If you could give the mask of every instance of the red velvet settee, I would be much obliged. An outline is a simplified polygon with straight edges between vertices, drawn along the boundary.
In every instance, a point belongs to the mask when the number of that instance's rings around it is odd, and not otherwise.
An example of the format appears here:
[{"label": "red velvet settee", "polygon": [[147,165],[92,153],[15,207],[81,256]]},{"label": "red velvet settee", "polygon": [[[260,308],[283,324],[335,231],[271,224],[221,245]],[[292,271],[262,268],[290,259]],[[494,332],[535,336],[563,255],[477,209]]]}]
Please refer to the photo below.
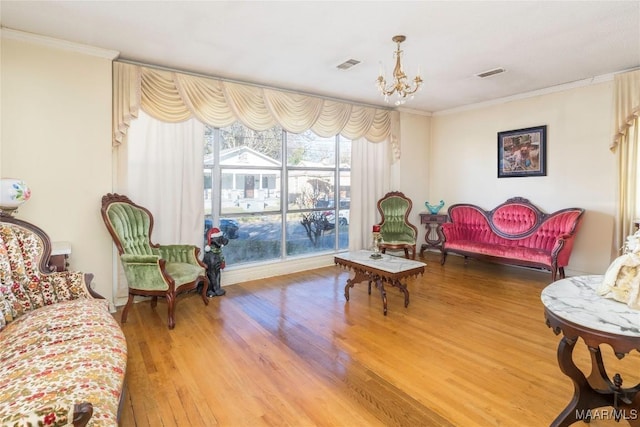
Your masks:
[{"label": "red velvet settee", "polygon": [[565,277],[564,267],[568,265],[575,238],[584,210],[580,208],[566,208],[550,214],[544,213],[526,199],[518,197],[509,200],[490,211],[486,211],[479,207],[471,204],[455,204],[448,208],[449,222],[442,224],[442,232],[444,236],[441,264],[445,264],[447,253],[456,253],[464,256],[506,264],[543,268],[551,271],[553,282],[559,271],[561,279]]}]

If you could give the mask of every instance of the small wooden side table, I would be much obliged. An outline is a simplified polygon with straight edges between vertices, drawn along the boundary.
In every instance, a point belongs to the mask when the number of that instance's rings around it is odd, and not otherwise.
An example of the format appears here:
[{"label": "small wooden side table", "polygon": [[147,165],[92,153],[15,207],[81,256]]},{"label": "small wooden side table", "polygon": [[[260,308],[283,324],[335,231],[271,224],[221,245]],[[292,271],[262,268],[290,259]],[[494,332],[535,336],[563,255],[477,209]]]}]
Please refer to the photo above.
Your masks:
[{"label": "small wooden side table", "polygon": [[[560,370],[574,382],[574,395],[566,407],[551,424],[551,427],[567,427],[578,421],[589,422],[594,415],[609,414],[617,421],[621,419],[627,420],[631,426],[640,426],[640,384],[623,387],[623,379],[617,372],[611,379],[605,368],[600,346],[606,344],[612,348],[616,356],[620,359],[634,350],[640,351],[640,311],[632,309],[625,304],[597,295],[596,290],[604,276],[593,275],[572,277],[556,281],[549,285],[542,291],[541,298],[545,312],[546,324],[557,334],[564,334],[558,346],[557,357]],[[591,372],[588,377],[577,367],[572,357],[573,350],[580,337],[589,349],[591,358]],[[613,406],[611,411],[598,412],[598,408]]]},{"label": "small wooden side table", "polygon": [[68,242],[61,241],[59,242],[52,242],[52,247],[51,254],[49,263],[51,267],[55,267],[55,271],[67,271],[69,266],[68,258],[71,253],[71,244]]},{"label": "small wooden side table", "polygon": [[425,243],[421,245],[419,256],[422,257],[425,250],[432,248],[438,249],[442,251],[442,246],[444,239],[441,229],[441,224],[447,222],[448,218],[448,214],[433,214],[425,212],[419,214],[421,219],[421,224],[425,224],[426,231],[425,238]]}]

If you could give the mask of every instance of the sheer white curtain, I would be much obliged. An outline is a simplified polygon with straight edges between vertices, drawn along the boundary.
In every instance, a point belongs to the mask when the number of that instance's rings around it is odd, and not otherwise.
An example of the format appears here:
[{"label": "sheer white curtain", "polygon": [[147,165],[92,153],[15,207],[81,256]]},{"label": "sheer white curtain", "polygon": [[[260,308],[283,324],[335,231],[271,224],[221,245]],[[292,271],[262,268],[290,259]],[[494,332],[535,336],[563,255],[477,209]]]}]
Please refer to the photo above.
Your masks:
[{"label": "sheer white curtain", "polygon": [[132,121],[128,139],[127,194],[134,202],[143,206],[151,211],[154,217],[153,243],[168,244],[192,244],[200,246],[203,242],[204,209],[203,192],[204,125],[194,118],[180,123],[166,123],[152,118],[141,111],[138,120]]},{"label": "sheer white curtain", "polygon": [[372,246],[372,226],[380,221],[376,206],[378,200],[391,189],[390,163],[392,158],[390,144],[386,141],[375,143],[370,142],[363,138],[352,140],[351,173],[351,190],[349,244],[349,250],[368,249]]}]

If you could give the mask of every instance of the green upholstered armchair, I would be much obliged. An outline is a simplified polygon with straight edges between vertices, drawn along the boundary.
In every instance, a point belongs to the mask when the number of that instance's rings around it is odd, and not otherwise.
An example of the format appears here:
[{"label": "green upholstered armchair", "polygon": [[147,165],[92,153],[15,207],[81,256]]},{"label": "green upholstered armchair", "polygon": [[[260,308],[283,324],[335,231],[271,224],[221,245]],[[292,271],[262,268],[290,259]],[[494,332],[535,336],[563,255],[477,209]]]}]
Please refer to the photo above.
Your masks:
[{"label": "green upholstered armchair", "polygon": [[409,258],[409,250],[411,250],[411,259],[415,259],[416,251],[417,228],[409,222],[408,216],[412,208],[412,201],[401,192],[390,192],[377,202],[377,207],[382,219],[380,225],[380,234],[383,240],[379,245],[381,252],[385,253],[387,249],[392,250],[398,250],[403,249],[406,258]]},{"label": "green upholstered armchair", "polygon": [[106,226],[118,250],[128,284],[129,294],[127,303],[122,313],[122,323],[126,322],[128,311],[135,295],[152,296],[152,307],[156,307],[158,296],[165,297],[168,305],[168,328],[173,329],[175,325],[174,314],[175,303],[177,295],[197,288],[198,284],[202,282],[202,300],[208,306],[206,267],[198,258],[200,249],[193,245],[159,245],[151,243],[150,238],[154,223],[152,214],[146,209],[132,202],[128,197],[116,194],[108,194],[102,197],[101,213]]}]

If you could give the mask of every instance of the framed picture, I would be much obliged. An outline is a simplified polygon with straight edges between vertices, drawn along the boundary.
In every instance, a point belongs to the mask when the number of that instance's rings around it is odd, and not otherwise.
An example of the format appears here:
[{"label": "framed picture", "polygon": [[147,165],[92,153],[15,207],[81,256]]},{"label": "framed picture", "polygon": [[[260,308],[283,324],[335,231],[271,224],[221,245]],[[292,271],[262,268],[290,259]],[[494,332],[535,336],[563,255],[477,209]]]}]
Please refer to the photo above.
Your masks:
[{"label": "framed picture", "polygon": [[501,132],[498,132],[498,178],[515,177],[546,176],[546,126],[541,126]]}]

